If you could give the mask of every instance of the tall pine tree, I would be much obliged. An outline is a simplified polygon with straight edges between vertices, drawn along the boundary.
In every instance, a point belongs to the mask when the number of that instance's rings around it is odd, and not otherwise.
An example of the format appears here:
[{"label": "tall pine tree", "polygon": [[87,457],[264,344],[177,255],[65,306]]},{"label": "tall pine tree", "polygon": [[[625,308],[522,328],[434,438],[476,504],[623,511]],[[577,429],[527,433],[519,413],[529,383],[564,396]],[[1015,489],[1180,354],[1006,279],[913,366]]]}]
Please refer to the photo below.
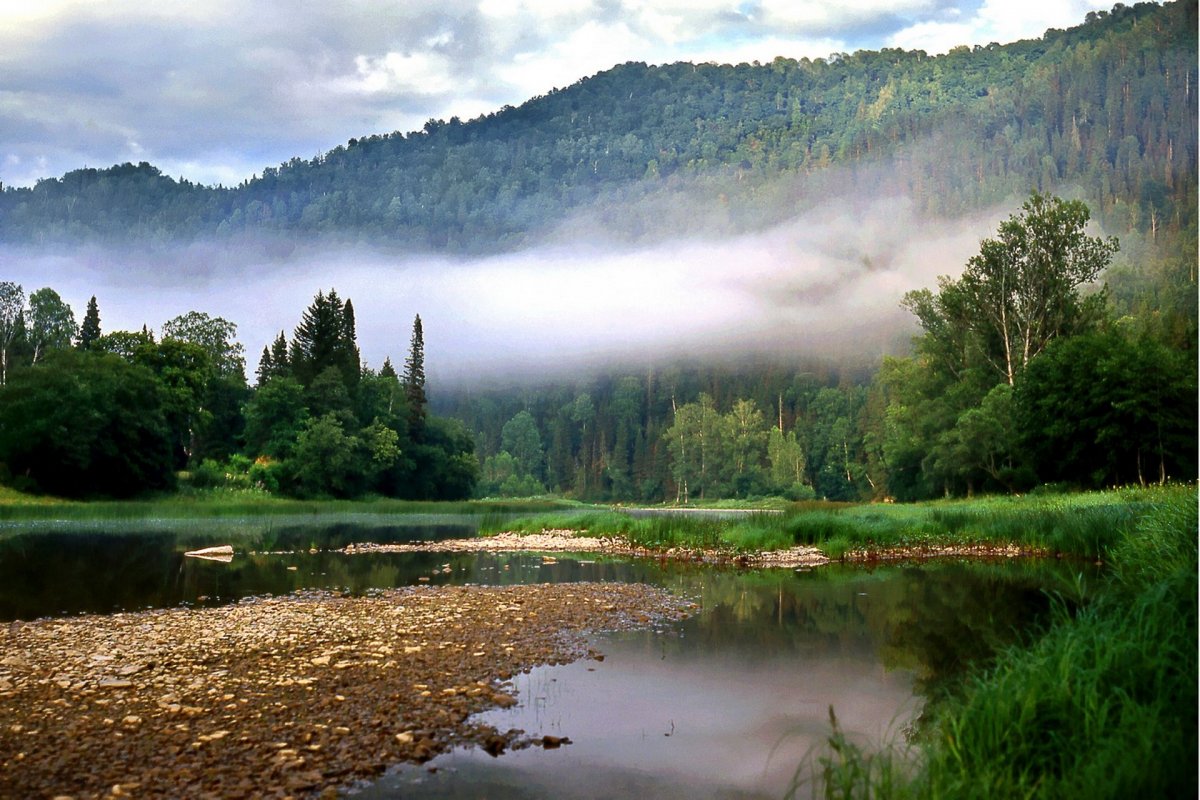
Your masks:
[{"label": "tall pine tree", "polygon": [[409,410],[409,425],[410,435],[418,441],[424,432],[425,425],[427,400],[425,392],[425,379],[423,345],[423,330],[419,313],[413,323],[409,354],[405,361],[403,382]]},{"label": "tall pine tree", "polygon": [[91,349],[96,341],[101,337],[100,319],[96,297],[92,296],[88,302],[84,318],[79,331],[77,346],[82,350]]},{"label": "tall pine tree", "polygon": [[332,288],[329,293],[318,292],[313,302],[304,313],[300,324],[295,330],[288,359],[293,377],[307,388],[322,371],[332,367],[339,371],[347,388],[356,385],[360,374],[360,366],[356,342],[353,309],[349,302],[344,303]]}]

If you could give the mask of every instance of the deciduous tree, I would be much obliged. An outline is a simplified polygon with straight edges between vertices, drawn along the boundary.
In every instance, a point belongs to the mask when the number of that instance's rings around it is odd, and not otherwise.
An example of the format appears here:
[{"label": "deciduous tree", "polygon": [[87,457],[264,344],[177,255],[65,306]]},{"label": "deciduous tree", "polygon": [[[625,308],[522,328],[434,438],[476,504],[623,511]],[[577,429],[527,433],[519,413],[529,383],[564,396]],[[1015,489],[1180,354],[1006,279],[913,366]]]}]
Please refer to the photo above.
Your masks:
[{"label": "deciduous tree", "polygon": [[48,349],[63,349],[70,346],[76,334],[75,318],[72,310],[53,289],[46,287],[30,293],[28,304],[27,336],[30,344],[33,348],[32,363],[36,364]]}]

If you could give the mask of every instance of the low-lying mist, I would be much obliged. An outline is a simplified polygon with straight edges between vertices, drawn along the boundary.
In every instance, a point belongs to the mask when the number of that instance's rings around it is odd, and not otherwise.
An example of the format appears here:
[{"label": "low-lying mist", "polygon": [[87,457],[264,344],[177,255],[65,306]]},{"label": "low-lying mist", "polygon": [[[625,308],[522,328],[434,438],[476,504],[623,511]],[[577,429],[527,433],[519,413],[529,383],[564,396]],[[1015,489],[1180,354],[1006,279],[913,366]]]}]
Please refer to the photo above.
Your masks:
[{"label": "low-lying mist", "polygon": [[363,358],[376,369],[388,355],[399,368],[407,352],[413,315],[420,314],[424,325],[427,367],[431,380],[457,383],[502,376],[542,377],[577,372],[598,365],[639,367],[680,357],[724,359],[747,357],[866,359],[903,349],[916,328],[913,318],[898,305],[906,290],[933,285],[937,274],[958,274],[983,238],[993,232],[1002,211],[936,224],[918,218],[905,198],[883,198],[867,201],[833,200],[766,232],[711,240],[689,239],[637,247],[608,245],[602,235],[485,258],[415,257],[361,248],[307,247],[282,258],[215,250],[209,259],[203,248],[150,256],[103,250],[53,254],[0,250],[0,279],[21,282],[27,293],[46,285],[57,290],[81,318],[89,296],[97,296],[103,331],[152,329],[191,309],[236,322],[252,373],[262,350],[282,329],[289,338],[317,291],[333,289],[353,302]]}]

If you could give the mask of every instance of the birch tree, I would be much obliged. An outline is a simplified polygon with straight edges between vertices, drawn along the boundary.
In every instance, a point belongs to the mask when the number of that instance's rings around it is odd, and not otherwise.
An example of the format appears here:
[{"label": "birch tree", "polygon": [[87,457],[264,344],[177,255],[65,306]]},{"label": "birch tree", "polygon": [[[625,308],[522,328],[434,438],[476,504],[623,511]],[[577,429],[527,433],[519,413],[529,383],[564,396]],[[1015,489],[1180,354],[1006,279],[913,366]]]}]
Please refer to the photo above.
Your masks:
[{"label": "birch tree", "polygon": [[12,343],[23,326],[24,308],[24,293],[21,285],[11,282],[0,282],[0,387],[7,383],[8,362]]},{"label": "birch tree", "polygon": [[[1080,290],[1096,280],[1118,250],[1117,239],[1086,235],[1088,211],[1082,200],[1066,200],[1034,192],[1019,212],[1002,222],[995,239],[984,239],[958,282],[942,277],[935,304],[928,292],[906,294],[905,303],[918,317],[926,332],[960,343],[962,336],[944,336],[943,327],[951,327],[961,333],[970,333],[985,361],[1012,387],[1018,374],[1055,338],[1082,332],[1103,305],[1103,293],[1084,298]],[[938,313],[953,308],[955,313]]]},{"label": "birch tree", "polygon": [[76,334],[76,325],[73,311],[52,288],[46,287],[31,293],[28,299],[28,312],[27,335],[33,348],[32,363],[36,365],[48,349],[64,349],[70,346]]}]

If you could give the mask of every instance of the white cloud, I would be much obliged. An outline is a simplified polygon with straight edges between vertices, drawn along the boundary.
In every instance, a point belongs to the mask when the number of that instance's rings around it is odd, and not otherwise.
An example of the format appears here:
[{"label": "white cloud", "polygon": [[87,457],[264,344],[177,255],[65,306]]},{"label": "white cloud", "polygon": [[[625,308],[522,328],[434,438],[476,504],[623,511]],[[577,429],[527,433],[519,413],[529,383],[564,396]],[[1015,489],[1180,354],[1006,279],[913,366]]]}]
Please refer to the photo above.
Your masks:
[{"label": "white cloud", "polygon": [[904,16],[931,10],[935,4],[930,0],[810,0],[806,2],[792,2],[788,0],[762,0],[763,22],[769,25],[781,25],[790,28],[826,29],[852,22],[861,22],[879,18],[890,14]]},{"label": "white cloud", "polygon": [[386,93],[404,91],[433,94],[451,91],[456,85],[447,57],[437,52],[416,52],[404,53],[390,52],[380,58],[359,55],[355,59],[357,74],[352,78],[339,78],[334,85],[345,90],[365,94]]},{"label": "white cloud", "polygon": [[889,45],[906,49],[921,49],[932,54],[943,53],[956,46],[1008,42],[1039,37],[1049,28],[1065,28],[1080,24],[1089,11],[1107,10],[1112,4],[1107,0],[986,0],[973,16],[950,22],[934,21],[922,21],[894,33],[887,40]]}]

